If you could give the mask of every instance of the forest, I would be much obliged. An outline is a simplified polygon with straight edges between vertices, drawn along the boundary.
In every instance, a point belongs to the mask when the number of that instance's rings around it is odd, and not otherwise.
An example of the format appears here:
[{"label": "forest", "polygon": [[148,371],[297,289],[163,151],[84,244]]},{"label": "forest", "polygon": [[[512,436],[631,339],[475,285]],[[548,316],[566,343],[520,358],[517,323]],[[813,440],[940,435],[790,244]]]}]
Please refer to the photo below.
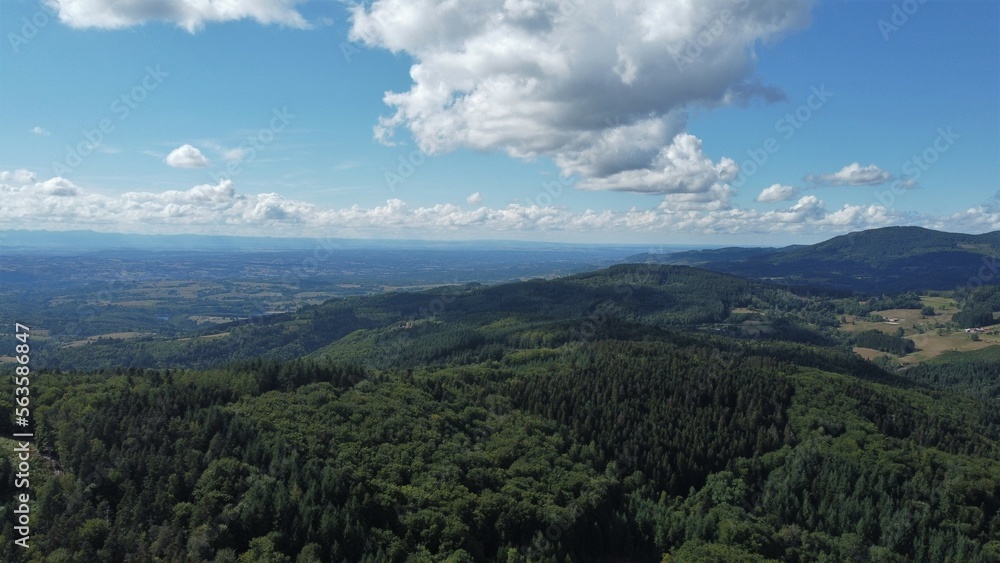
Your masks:
[{"label": "forest", "polygon": [[[787,561],[1000,561],[1000,412],[996,348],[944,356],[906,370],[888,371],[857,356],[835,329],[845,306],[869,307],[835,293],[780,286],[682,266],[623,265],[568,277],[335,299],[290,314],[233,323],[226,338],[96,343],[83,348],[40,349],[32,391],[37,468],[32,478],[34,528],[27,551],[16,546],[10,505],[5,503],[0,558],[5,561],[377,562],[386,561],[582,562]],[[0,496],[13,499],[15,465],[3,457]],[[994,293],[984,290],[963,296],[963,303],[992,310]],[[919,307],[912,295],[884,295],[881,303]],[[905,338],[860,334],[889,348],[906,344]],[[12,378],[5,377],[1,393],[13,397]],[[11,419],[2,419],[4,437],[15,431]]]},{"label": "forest", "polygon": [[943,232],[912,226],[894,226],[847,233],[813,245],[796,245],[780,248],[731,248],[634,255],[631,261],[689,265],[764,280],[781,280],[787,283],[839,289],[867,294],[892,293],[927,290],[952,290],[964,288],[971,284],[992,280],[997,272],[996,258],[1000,253],[1000,234],[993,232],[975,235]]}]

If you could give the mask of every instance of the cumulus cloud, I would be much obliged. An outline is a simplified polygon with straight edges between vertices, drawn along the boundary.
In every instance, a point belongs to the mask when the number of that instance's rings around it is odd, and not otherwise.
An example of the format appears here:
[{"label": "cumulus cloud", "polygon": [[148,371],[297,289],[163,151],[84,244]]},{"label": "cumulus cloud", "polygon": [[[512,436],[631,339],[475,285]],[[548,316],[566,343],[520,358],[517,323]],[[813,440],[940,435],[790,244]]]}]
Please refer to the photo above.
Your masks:
[{"label": "cumulus cloud", "polygon": [[243,234],[272,232],[267,226],[277,223],[292,227],[315,219],[319,214],[313,205],[303,202],[288,200],[277,194],[269,193],[249,195],[237,195],[233,182],[227,179],[215,184],[198,185],[186,190],[171,190],[160,192],[132,191],[113,197],[84,191],[65,178],[57,177],[16,187],[0,181],[0,198],[5,202],[0,207],[0,221],[14,226],[32,227],[73,224],[78,227],[95,226],[125,231],[138,229],[143,232],[195,232],[216,231],[222,228]]},{"label": "cumulus cloud", "polygon": [[784,223],[793,223],[797,224],[802,223],[808,220],[815,222],[823,221],[825,214],[825,204],[815,196],[805,196],[796,202],[793,206],[786,210],[769,212],[764,215],[770,219]]},{"label": "cumulus cloud", "polygon": [[660,209],[678,211],[711,211],[731,208],[729,202],[733,190],[727,185],[717,184],[707,191],[690,193],[667,194],[659,206]]},{"label": "cumulus cloud", "polygon": [[685,132],[676,136],[670,145],[661,149],[648,167],[626,170],[600,178],[589,178],[582,181],[577,187],[592,190],[610,190],[646,193],[684,194],[706,194],[723,191],[723,184],[734,178],[738,172],[738,168],[734,160],[724,157],[716,163],[703,153],[701,140]]},{"label": "cumulus cloud", "polygon": [[994,201],[986,204],[973,207],[964,211],[941,217],[934,218],[925,225],[930,228],[947,231],[970,232],[1000,231],[1000,210]]},{"label": "cumulus cloud", "polygon": [[185,168],[194,168],[205,167],[208,163],[208,159],[202,154],[200,150],[189,144],[185,144],[170,152],[164,160],[165,163],[172,167]]},{"label": "cumulus cloud", "polygon": [[823,219],[823,224],[839,227],[848,227],[854,231],[856,227],[867,228],[874,226],[886,226],[894,224],[900,224],[900,215],[894,213],[882,205],[859,205],[845,204],[842,208],[835,212],[827,214]]},{"label": "cumulus cloud", "polygon": [[482,198],[480,192],[475,192],[466,198],[466,203],[473,205],[477,205],[482,202]]},{"label": "cumulus cloud", "polygon": [[23,169],[12,172],[0,170],[0,223],[7,228],[38,228],[42,225],[61,224],[67,217],[73,220],[85,217],[90,214],[88,210],[76,207],[81,201],[83,191],[69,180],[61,177],[54,177],[38,183],[35,173]]},{"label": "cumulus cloud", "polygon": [[37,135],[43,136],[47,136],[51,134],[49,131],[39,126],[36,126],[29,130],[29,131]]},{"label": "cumulus cloud", "polygon": [[160,21],[172,23],[192,33],[202,29],[206,23],[230,21],[244,19],[252,19],[262,24],[276,24],[297,28],[308,28],[309,24],[294,7],[303,0],[202,0],[197,2],[188,0],[153,0],[137,1],[101,0],[46,0],[46,4],[57,13],[59,21],[73,28],[89,28],[118,29],[144,24],[150,21]]},{"label": "cumulus cloud", "polygon": [[0,171],[0,182],[11,184],[17,186],[23,186],[29,184],[33,184],[36,180],[36,175],[32,172],[25,169],[17,169],[13,171]]},{"label": "cumulus cloud", "polygon": [[892,174],[874,164],[862,166],[857,162],[853,162],[835,173],[820,175],[811,175],[806,179],[814,183],[835,186],[841,186],[845,185],[852,186],[875,185],[884,183],[893,179]]},{"label": "cumulus cloud", "polygon": [[462,237],[494,236],[497,232],[525,238],[557,236],[576,241],[583,235],[631,237],[684,233],[700,235],[723,234],[744,236],[797,233],[839,233],[894,224],[914,224],[956,230],[982,229],[1000,224],[1000,210],[984,207],[947,217],[931,217],[900,214],[880,205],[846,205],[831,211],[816,196],[805,196],[786,208],[765,211],[717,205],[727,194],[675,194],[649,209],[575,211],[562,207],[514,202],[498,208],[483,206],[472,195],[466,200],[476,207],[451,204],[412,205],[400,199],[389,199],[384,205],[326,208],[273,193],[241,194],[230,179],[180,190],[155,191],[137,190],[113,196],[88,191],[59,176],[40,181],[29,171],[0,172],[0,222],[8,228],[93,228],[123,232],[168,233],[220,233],[247,235],[309,236],[317,231],[356,236],[429,237],[460,233]]},{"label": "cumulus cloud", "polygon": [[663,194],[723,193],[717,186],[732,177],[733,161],[723,157],[714,162],[704,155],[696,138],[684,132],[688,108],[740,105],[755,97],[770,101],[783,98],[780,91],[762,84],[754,72],[757,42],[772,40],[808,24],[811,2],[794,0],[747,2],[736,0],[631,0],[615,3],[598,0],[495,0],[484,2],[378,0],[353,7],[350,39],[414,57],[409,91],[387,93],[383,101],[394,110],[379,120],[374,130],[376,139],[391,144],[398,129],[408,130],[424,153],[446,152],[461,147],[490,151],[498,150],[518,159],[552,158],[565,176],[579,176],[583,188]]},{"label": "cumulus cloud", "polygon": [[774,184],[762,190],[755,200],[758,202],[775,202],[788,201],[798,197],[798,190],[796,187],[778,184]]},{"label": "cumulus cloud", "polygon": [[80,188],[67,179],[60,177],[55,177],[35,185],[37,193],[45,196],[66,197],[73,197],[79,195],[81,192]]}]

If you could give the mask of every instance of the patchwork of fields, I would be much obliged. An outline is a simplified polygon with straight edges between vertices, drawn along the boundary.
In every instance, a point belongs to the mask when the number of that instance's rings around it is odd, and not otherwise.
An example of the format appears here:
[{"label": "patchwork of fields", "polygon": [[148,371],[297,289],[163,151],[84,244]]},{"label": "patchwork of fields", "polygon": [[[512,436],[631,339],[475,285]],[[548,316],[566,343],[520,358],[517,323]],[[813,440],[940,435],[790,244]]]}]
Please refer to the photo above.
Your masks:
[{"label": "patchwork of fields", "polygon": [[[913,341],[916,346],[916,352],[897,358],[902,365],[914,365],[939,356],[948,352],[965,352],[983,349],[995,345],[1000,345],[1000,324],[984,327],[982,332],[974,335],[953,325],[953,316],[960,310],[953,298],[930,296],[921,296],[921,301],[924,305],[933,307],[937,315],[925,316],[917,309],[892,309],[877,311],[871,314],[888,319],[883,322],[873,322],[864,318],[848,315],[840,328],[846,333],[857,333],[870,330],[877,330],[892,335],[897,335],[899,330],[903,330],[902,336]],[[855,351],[867,360],[888,355],[881,351],[868,348],[856,347]]]}]

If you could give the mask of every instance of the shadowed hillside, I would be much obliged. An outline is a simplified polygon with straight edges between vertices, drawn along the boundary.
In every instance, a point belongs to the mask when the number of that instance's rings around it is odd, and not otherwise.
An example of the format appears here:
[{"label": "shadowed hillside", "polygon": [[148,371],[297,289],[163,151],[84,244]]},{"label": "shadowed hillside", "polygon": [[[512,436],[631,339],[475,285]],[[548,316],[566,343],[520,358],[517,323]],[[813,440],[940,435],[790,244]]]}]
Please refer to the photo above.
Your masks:
[{"label": "shadowed hillside", "polygon": [[965,286],[975,279],[982,283],[1000,283],[1000,264],[995,262],[1000,255],[1000,232],[972,235],[941,232],[918,227],[888,227],[843,235],[814,245],[788,247],[779,249],[739,248],[693,251],[659,255],[645,254],[630,257],[626,261],[692,265],[716,271],[791,284],[835,288],[867,293],[897,292],[920,290],[947,290]]}]

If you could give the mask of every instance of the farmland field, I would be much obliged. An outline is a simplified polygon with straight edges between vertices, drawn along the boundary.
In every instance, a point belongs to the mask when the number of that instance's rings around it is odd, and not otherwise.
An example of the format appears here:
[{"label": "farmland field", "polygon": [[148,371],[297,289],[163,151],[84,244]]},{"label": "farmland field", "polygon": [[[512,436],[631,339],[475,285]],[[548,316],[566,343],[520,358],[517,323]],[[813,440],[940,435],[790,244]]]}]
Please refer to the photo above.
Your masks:
[{"label": "farmland field", "polygon": [[[916,351],[898,358],[899,362],[905,365],[911,365],[924,362],[948,352],[965,352],[983,349],[992,345],[1000,344],[1000,334],[987,334],[991,332],[1000,332],[1000,325],[983,327],[983,333],[977,335],[979,340],[974,340],[972,335],[954,326],[951,319],[959,310],[954,298],[930,296],[921,296],[921,301],[924,305],[933,307],[938,314],[931,316],[922,315],[919,309],[889,309],[872,312],[872,316],[879,316],[892,321],[873,322],[862,317],[847,315],[846,320],[840,327],[845,333],[858,333],[871,330],[877,330],[890,335],[897,334],[899,329],[903,328],[903,337],[912,340],[916,347]],[[881,351],[855,346],[854,351],[866,359],[873,359],[887,354]]]}]

